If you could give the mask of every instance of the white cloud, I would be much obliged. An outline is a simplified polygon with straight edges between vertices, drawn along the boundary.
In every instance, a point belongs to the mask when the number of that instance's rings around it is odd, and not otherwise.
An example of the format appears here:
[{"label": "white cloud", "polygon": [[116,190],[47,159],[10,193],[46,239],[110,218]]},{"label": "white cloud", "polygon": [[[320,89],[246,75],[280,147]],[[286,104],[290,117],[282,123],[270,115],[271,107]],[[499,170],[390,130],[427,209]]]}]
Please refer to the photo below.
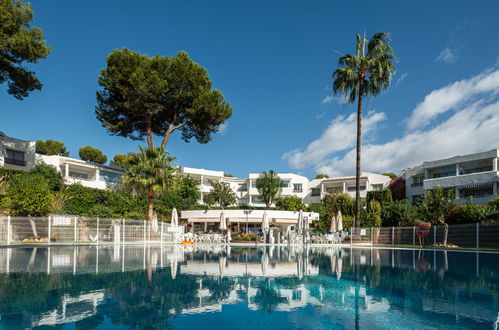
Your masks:
[{"label": "white cloud", "polygon": [[438,116],[459,106],[465,102],[467,102],[478,96],[482,96],[486,93],[497,93],[499,89],[499,70],[484,73],[471,78],[455,82],[444,87],[433,91],[426,96],[422,103],[418,104],[407,121],[407,127],[412,130],[425,127],[429,124],[431,120]]},{"label": "white cloud", "polygon": [[226,122],[225,122],[221,124],[218,129],[218,134],[222,135],[222,136],[226,134],[228,130],[229,124]]},{"label": "white cloud", "polygon": [[[303,152],[296,150],[291,151],[282,156],[288,161],[290,166],[296,169],[302,168],[320,163],[331,154],[337,152],[347,149],[355,145],[356,133],[356,114],[353,113],[347,117],[339,116],[331,121],[328,127],[321,137],[309,144]],[[386,117],[384,113],[371,113],[363,119],[363,134],[366,136],[378,127],[380,122],[384,121]]]},{"label": "white cloud", "polygon": [[408,74],[407,72],[402,74],[401,73],[400,77],[397,78],[395,85],[395,87],[399,86],[399,84],[405,80],[407,78]]},{"label": "white cloud", "polygon": [[321,104],[325,104],[330,103],[334,100],[334,96],[333,95],[329,95],[325,97],[321,102]]},{"label": "white cloud", "polygon": [[324,112],[321,113],[316,115],[315,117],[316,119],[320,119],[324,117],[324,116],[328,113],[324,111]]},{"label": "white cloud", "polygon": [[[424,161],[496,148],[499,143],[499,99],[497,91],[499,87],[499,70],[479,75],[467,80],[459,81],[432,92],[413,111],[410,118],[415,120],[417,130],[408,131],[403,135],[385,143],[378,144],[369,142],[369,138],[364,140],[362,152],[362,171],[383,172],[388,171],[399,172],[405,168],[419,164]],[[292,168],[312,168],[318,173],[324,173],[334,176],[355,174],[355,115],[346,117],[340,116],[336,118],[319,138],[312,142],[302,151],[298,149],[286,153],[284,157]],[[370,122],[363,134],[371,135],[380,127],[379,123],[386,119],[383,113],[375,113],[367,116],[365,120]],[[425,121],[451,109],[455,111],[448,117],[425,130]],[[433,110],[424,112],[423,108]],[[422,117],[427,118],[421,123]]]},{"label": "white cloud", "polygon": [[457,50],[455,49],[451,49],[450,47],[446,47],[441,51],[435,60],[435,61],[440,62],[442,62],[448,64],[455,63],[457,60]]}]

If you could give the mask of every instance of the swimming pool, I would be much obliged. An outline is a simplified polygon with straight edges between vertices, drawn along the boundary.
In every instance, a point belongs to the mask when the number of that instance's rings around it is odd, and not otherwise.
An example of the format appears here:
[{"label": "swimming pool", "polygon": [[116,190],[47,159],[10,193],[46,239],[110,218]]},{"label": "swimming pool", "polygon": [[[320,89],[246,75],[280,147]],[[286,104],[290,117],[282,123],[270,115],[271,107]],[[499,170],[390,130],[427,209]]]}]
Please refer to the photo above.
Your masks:
[{"label": "swimming pool", "polygon": [[427,328],[450,329],[497,329],[499,322],[499,254],[487,253],[400,250],[392,249],[362,249],[282,247],[175,246],[103,246],[0,249],[0,329],[10,329],[54,327],[61,329],[167,328],[188,329],[402,329]]}]

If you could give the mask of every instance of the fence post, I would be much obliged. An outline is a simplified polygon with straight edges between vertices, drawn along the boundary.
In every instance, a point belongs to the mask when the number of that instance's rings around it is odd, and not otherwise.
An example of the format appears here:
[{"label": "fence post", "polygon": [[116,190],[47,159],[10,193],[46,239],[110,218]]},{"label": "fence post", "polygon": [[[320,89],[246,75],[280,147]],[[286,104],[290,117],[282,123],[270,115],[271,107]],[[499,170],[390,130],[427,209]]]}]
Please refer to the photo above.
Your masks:
[{"label": "fence post", "polygon": [[160,235],[161,245],[163,245],[163,236],[164,238],[163,234],[164,236],[163,231],[164,227],[164,223],[162,220],[161,225],[161,230],[160,228],[161,232]]},{"label": "fence post", "polygon": [[373,238],[374,236],[373,231],[373,227],[371,227],[371,234],[370,232],[371,236],[370,234],[371,238],[371,246],[373,246]]},{"label": "fence post", "polygon": [[125,228],[125,220],[123,217],[122,221],[123,233],[123,239],[122,241],[124,245],[126,243]]},{"label": "fence post", "polygon": [[77,241],[77,217],[74,217],[74,243],[78,242]]},{"label": "fence post", "polygon": [[97,221],[96,234],[96,243],[99,244],[99,225],[100,219],[101,218],[97,217]]},{"label": "fence post", "polygon": [[436,246],[436,237],[437,227],[435,224],[434,229],[435,227],[434,234],[434,244],[432,245]]},{"label": "fence post", "polygon": [[480,247],[479,241],[480,229],[480,224],[478,221],[476,224],[476,249],[478,250]]},{"label": "fence post", "polygon": [[48,216],[48,243],[52,242],[51,241],[51,216]]},{"label": "fence post", "polygon": [[11,219],[10,215],[8,216],[7,217],[7,244],[10,245],[12,236],[11,223]]},{"label": "fence post", "polygon": [[394,245],[394,226],[392,226],[392,245]]},{"label": "fence post", "polygon": [[143,223],[143,240],[145,246],[146,240],[146,220],[144,220]]},{"label": "fence post", "polygon": [[412,238],[413,244],[411,245],[415,246],[415,240],[416,232],[415,234],[416,230],[416,226],[413,226],[413,233]]}]

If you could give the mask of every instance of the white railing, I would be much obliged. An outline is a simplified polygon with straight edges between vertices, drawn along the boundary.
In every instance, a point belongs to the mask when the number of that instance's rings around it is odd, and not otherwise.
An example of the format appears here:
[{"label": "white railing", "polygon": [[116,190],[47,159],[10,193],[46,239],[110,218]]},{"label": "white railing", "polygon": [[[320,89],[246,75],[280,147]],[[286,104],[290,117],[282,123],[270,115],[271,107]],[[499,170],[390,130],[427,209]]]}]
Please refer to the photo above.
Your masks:
[{"label": "white railing", "polygon": [[183,239],[184,231],[184,226],[173,226],[169,223],[157,221],[103,218],[90,218],[71,216],[59,216],[55,215],[46,217],[20,217],[0,216],[0,244],[45,243],[76,243],[101,244],[116,243],[120,244],[139,243],[174,243],[179,242]]}]

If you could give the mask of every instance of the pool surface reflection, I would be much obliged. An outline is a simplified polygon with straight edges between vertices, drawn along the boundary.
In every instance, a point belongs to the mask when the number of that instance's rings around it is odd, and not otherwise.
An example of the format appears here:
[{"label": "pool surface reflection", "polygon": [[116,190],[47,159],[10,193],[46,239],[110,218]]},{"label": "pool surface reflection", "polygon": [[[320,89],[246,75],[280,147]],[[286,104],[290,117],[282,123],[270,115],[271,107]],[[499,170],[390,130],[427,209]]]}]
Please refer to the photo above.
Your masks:
[{"label": "pool surface reflection", "polygon": [[282,247],[176,246],[117,246],[93,246],[38,248],[0,248],[0,329],[15,329],[54,327],[60,329],[126,329],[131,328],[154,329],[170,328],[187,329],[399,329],[429,328],[450,329],[499,329],[499,254],[489,253],[399,250],[393,249],[365,249]]}]

